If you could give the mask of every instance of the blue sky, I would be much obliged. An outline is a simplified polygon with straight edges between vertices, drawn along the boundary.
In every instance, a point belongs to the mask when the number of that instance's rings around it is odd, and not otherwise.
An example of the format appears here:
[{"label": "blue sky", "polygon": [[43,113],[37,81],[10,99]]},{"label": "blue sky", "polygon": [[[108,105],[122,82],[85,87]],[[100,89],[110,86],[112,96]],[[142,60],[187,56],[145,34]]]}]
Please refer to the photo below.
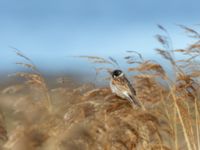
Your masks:
[{"label": "blue sky", "polygon": [[1,71],[7,70],[11,71],[17,69],[13,62],[20,61],[15,55],[10,47],[16,47],[32,58],[39,67],[52,71],[62,71],[67,69],[84,68],[84,63],[80,62],[76,59],[72,59],[67,56],[84,55],[91,55],[112,56],[117,58],[123,56],[125,50],[135,50],[140,52],[147,57],[155,57],[154,49],[160,46],[155,40],[154,35],[160,32],[155,25],[160,24],[165,26],[169,31],[174,42],[173,43],[175,48],[186,47],[190,40],[185,36],[184,32],[177,27],[176,24],[182,24],[198,28],[197,24],[200,24],[200,1],[196,0],[150,0],[76,0],[4,0],[0,0],[0,56],[1,54],[0,67]]}]

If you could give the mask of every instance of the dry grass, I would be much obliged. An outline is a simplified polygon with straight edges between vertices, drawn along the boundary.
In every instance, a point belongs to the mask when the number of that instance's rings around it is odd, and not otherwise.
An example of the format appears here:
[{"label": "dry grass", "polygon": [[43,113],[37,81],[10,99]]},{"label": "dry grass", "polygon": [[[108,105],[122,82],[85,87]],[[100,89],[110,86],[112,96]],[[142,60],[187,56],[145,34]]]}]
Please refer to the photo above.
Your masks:
[{"label": "dry grass", "polygon": [[[162,57],[168,61],[174,72],[174,77],[169,76],[163,65],[151,60],[145,60],[140,53],[132,51],[127,52],[128,56],[124,58],[131,67],[127,70],[136,74],[133,77],[138,97],[144,105],[145,110],[135,110],[130,106],[128,102],[112,95],[108,87],[102,88],[96,87],[92,84],[75,85],[72,87],[60,87],[52,89],[49,88],[45,79],[31,60],[31,59],[16,50],[17,55],[23,58],[28,63],[16,63],[29,69],[29,71],[16,73],[15,76],[25,79],[25,83],[8,87],[1,92],[0,99],[0,108],[1,112],[0,121],[0,149],[7,150],[105,150],[200,150],[200,121],[199,108],[200,104],[199,91],[199,77],[200,73],[199,69],[198,57],[200,53],[199,38],[199,33],[194,30],[184,26],[180,26],[193,38],[198,41],[185,49],[174,50],[171,46],[171,40],[169,34],[165,28],[160,25],[157,26],[164,32],[164,35],[156,35],[157,39],[164,47],[156,50]],[[119,67],[118,61],[111,57],[107,59],[94,56],[79,56],[79,58],[85,58],[98,65],[96,69],[96,76],[103,71],[110,72],[113,67]],[[185,59],[179,60],[175,59],[176,53],[182,53]]]}]

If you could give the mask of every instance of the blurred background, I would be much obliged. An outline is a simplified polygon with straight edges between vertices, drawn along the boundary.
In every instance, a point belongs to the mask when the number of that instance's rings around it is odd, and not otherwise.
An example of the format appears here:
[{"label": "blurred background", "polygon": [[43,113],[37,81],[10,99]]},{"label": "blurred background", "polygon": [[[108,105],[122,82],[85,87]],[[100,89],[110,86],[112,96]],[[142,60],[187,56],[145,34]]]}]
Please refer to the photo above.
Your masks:
[{"label": "blurred background", "polygon": [[170,0],[166,1],[156,0],[149,1],[143,0],[73,0],[33,0],[29,1],[25,0],[0,0],[0,73],[2,77],[14,72],[21,68],[14,63],[22,60],[18,58],[11,47],[15,47],[33,60],[40,70],[47,73],[57,73],[59,74],[73,72],[89,72],[93,67],[85,61],[71,56],[90,55],[94,55],[106,57],[111,56],[119,61],[126,55],[125,50],[133,50],[142,53],[145,58],[159,59],[155,54],[154,49],[160,47],[159,43],[155,39],[155,34],[161,33],[156,24],[160,24],[168,30],[173,41],[173,48],[179,48],[186,47],[191,40],[185,34],[176,24],[181,24],[196,28],[198,31],[200,20],[200,8],[199,10],[200,1],[196,0]]}]

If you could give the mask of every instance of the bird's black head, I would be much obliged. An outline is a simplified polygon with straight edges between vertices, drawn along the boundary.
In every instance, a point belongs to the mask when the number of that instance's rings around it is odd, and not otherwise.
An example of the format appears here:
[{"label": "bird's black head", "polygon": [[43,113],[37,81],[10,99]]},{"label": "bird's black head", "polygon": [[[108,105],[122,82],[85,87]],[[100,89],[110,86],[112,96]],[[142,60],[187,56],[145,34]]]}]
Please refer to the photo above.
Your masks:
[{"label": "bird's black head", "polygon": [[123,73],[121,70],[115,70],[112,72],[112,76],[113,78],[118,77],[124,74]]}]

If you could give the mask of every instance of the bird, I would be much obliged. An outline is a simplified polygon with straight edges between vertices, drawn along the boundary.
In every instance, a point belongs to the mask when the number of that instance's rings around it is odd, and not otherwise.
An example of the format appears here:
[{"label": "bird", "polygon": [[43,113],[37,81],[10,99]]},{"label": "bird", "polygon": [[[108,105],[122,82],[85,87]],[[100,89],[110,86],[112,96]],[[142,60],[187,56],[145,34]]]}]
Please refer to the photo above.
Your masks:
[{"label": "bird", "polygon": [[129,101],[132,105],[134,108],[136,105],[137,109],[139,107],[141,107],[141,103],[136,99],[136,92],[135,90],[128,79],[127,79],[125,75],[122,71],[117,69],[117,70],[112,71],[111,74],[110,86],[112,93],[123,99],[125,99]]}]

